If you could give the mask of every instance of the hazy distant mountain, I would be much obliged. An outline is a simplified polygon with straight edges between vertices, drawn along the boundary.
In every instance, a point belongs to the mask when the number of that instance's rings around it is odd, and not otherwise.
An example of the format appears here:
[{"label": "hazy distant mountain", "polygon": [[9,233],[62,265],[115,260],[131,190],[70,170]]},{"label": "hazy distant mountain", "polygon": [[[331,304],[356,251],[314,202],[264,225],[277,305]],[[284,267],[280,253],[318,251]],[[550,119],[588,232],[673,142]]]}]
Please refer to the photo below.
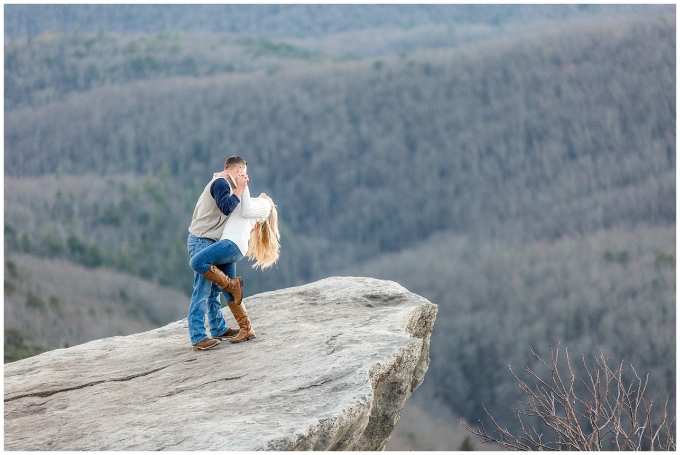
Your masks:
[{"label": "hazy distant mountain", "polygon": [[670,13],[674,11],[674,5],[447,5],[440,4],[428,5],[173,5],[26,5],[6,4],[4,10],[6,36],[17,37],[40,34],[47,31],[55,33],[61,31],[69,33],[75,30],[95,32],[102,27],[109,31],[122,33],[170,30],[228,32],[269,37],[301,37],[336,33],[369,28],[409,28],[424,24],[461,23],[499,24],[542,19],[560,19],[596,16],[609,17],[627,15]]}]

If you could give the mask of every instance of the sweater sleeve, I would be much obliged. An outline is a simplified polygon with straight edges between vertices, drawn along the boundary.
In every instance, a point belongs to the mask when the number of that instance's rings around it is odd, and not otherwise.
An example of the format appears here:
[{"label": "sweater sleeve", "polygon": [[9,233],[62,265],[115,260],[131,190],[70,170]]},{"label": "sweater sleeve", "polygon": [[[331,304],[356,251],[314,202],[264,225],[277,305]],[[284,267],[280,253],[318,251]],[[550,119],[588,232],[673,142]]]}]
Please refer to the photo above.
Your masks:
[{"label": "sweater sleeve", "polygon": [[243,196],[241,210],[241,216],[248,218],[266,218],[269,214],[271,210],[271,203],[266,198],[251,198],[249,192],[248,187],[243,191]]},{"label": "sweater sleeve", "polygon": [[238,205],[240,200],[236,195],[232,194],[229,186],[225,179],[217,178],[210,187],[210,192],[220,210],[225,216],[229,216]]}]

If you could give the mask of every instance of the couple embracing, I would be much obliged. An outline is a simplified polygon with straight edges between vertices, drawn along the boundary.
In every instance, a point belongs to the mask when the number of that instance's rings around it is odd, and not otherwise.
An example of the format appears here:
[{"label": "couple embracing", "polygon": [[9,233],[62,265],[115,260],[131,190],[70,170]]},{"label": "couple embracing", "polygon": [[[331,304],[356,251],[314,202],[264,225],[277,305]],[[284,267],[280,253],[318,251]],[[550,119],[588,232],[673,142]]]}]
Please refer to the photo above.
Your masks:
[{"label": "couple embracing", "polygon": [[[279,237],[276,205],[264,192],[258,198],[251,198],[248,186],[247,162],[239,156],[231,156],[226,161],[222,172],[214,174],[212,180],[207,184],[199,198],[192,217],[187,244],[190,260],[190,265],[194,272],[194,282],[188,317],[189,333],[194,350],[205,350],[215,347],[222,341],[228,340],[233,343],[249,340],[255,337],[246,309],[242,302],[243,279],[235,276],[235,263],[245,256],[256,261],[254,267],[267,268],[275,263],[279,256]],[[238,329],[228,328],[221,311],[219,295],[222,291],[225,295],[229,308],[238,324]],[[208,314],[211,337],[207,335],[205,328],[205,318]]]}]

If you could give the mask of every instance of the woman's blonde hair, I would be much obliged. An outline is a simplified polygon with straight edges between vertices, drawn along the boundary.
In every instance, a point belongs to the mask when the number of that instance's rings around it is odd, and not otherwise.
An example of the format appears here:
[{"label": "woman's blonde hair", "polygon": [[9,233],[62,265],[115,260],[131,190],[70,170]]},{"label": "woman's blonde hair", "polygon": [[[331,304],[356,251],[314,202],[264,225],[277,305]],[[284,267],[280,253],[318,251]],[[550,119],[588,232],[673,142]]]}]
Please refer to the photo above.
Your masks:
[{"label": "woman's blonde hair", "polygon": [[262,269],[268,268],[276,263],[279,257],[280,246],[279,242],[280,236],[278,228],[278,218],[276,205],[272,205],[272,208],[266,220],[257,224],[255,228],[251,233],[250,238],[247,255],[248,259],[255,259],[258,261],[253,265],[253,269],[259,267]]}]

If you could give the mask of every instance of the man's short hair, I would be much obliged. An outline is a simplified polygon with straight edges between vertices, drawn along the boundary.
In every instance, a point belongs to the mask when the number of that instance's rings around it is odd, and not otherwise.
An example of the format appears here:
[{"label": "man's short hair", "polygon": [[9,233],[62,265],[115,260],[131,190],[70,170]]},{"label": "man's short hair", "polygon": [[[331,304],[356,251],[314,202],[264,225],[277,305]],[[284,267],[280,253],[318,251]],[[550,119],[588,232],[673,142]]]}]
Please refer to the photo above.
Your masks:
[{"label": "man's short hair", "polygon": [[224,168],[225,170],[231,167],[236,166],[247,166],[247,163],[242,157],[234,155],[235,156],[231,156],[225,161]]}]

